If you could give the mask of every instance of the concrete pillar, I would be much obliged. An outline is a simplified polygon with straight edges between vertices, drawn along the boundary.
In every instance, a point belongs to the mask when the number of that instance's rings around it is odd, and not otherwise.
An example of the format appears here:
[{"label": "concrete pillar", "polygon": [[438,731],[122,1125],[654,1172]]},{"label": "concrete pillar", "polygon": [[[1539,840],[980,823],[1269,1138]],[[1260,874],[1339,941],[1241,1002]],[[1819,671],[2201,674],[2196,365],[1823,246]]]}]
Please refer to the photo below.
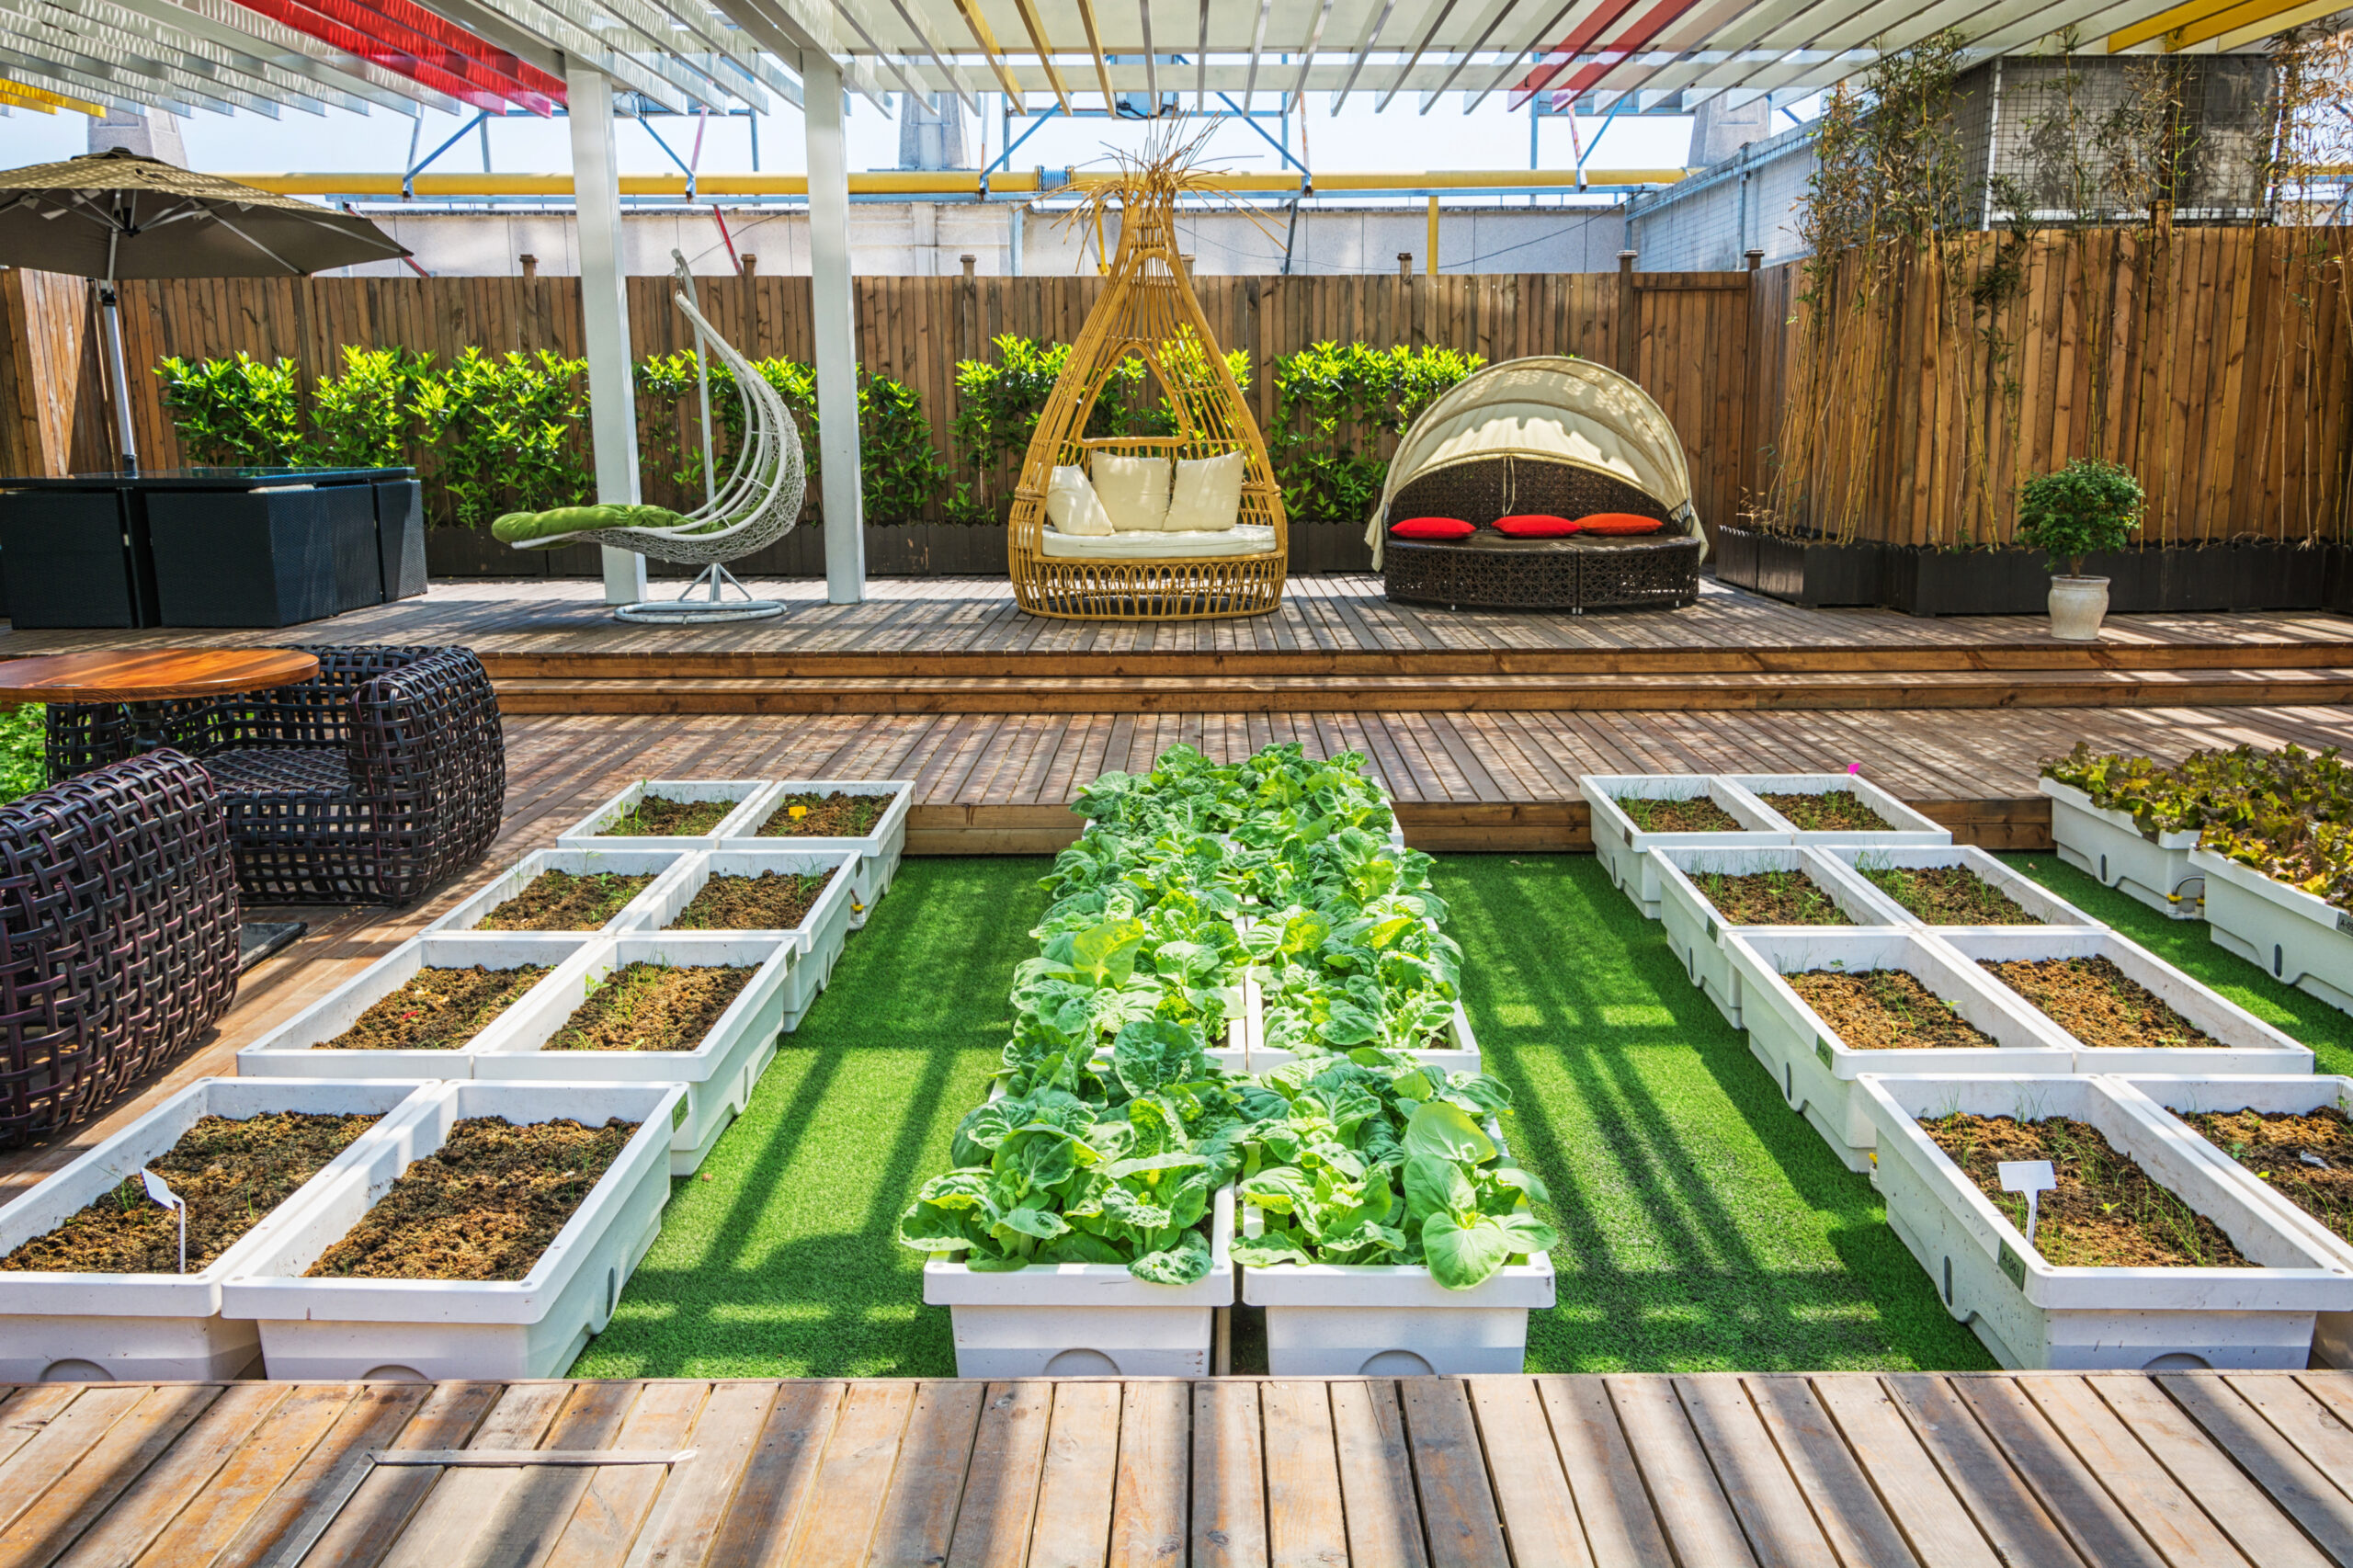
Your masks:
[{"label": "concrete pillar", "polygon": [[828,599],[835,604],[863,603],[865,582],[854,309],[847,229],[848,191],[844,131],[845,100],[839,67],[817,51],[804,51],[801,58],[808,174],[813,338]]},{"label": "concrete pillar", "polygon": [[[597,500],[603,504],[637,504],[642,498],[625,279],[621,271],[620,193],[610,80],[595,67],[567,60],[566,82],[577,220],[584,334],[589,379]],[[637,603],[646,597],[646,571],[643,556],[605,546],[602,551],[605,601],[613,605]]]}]

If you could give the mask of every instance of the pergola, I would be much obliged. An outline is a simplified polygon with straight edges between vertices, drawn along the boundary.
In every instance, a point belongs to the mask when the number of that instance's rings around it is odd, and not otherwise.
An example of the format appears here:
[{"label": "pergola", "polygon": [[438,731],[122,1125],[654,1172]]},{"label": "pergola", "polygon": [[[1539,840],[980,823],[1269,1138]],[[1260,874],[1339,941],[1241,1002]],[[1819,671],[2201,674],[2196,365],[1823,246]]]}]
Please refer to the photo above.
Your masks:
[{"label": "pergola", "polygon": [[[599,499],[636,501],[638,469],[625,290],[620,266],[616,95],[677,112],[769,109],[779,97],[803,109],[828,590],[837,603],[861,598],[864,582],[844,125],[847,94],[949,93],[977,110],[981,92],[1002,92],[1016,113],[1101,107],[1138,116],[1331,93],[1332,113],[1352,100],[1428,114],[1457,94],[1465,112],[1498,96],[1512,108],[1586,101],[1640,108],[1813,90],[1855,74],[1877,57],[1951,29],[1975,59],[2044,49],[2059,34],[2085,51],[2227,51],[2342,8],[2343,0],[0,0],[0,106],[43,110],[115,106],[224,112],[483,110],[569,115]],[[606,595],[617,603],[643,597],[642,558],[607,550]]]}]

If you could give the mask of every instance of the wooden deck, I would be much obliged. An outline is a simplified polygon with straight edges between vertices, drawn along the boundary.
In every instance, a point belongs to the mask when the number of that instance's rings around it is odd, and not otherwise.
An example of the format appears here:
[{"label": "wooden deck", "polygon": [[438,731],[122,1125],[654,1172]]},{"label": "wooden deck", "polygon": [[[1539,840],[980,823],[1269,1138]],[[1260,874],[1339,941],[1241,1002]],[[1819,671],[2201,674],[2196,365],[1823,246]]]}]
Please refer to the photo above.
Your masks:
[{"label": "wooden deck", "polygon": [[[115,1564],[158,1568],[415,1568],[749,1564],[964,1568],[1306,1565],[1370,1568],[2312,1568],[2353,1562],[2353,1379],[2342,1374],[1842,1374],[1308,1381],[821,1381],[58,1385],[16,1390],[0,1407],[0,1565]],[[364,1453],[496,1450],[493,1464],[364,1464]],[[600,1451],[639,1462],[582,1462]]]}]

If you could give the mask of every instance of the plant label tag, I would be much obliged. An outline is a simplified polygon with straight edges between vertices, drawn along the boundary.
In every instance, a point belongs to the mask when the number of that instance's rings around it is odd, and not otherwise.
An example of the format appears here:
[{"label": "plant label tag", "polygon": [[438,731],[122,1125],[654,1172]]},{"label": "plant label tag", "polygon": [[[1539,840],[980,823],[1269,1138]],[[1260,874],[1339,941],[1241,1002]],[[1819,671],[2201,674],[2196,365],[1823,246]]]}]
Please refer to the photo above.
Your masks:
[{"label": "plant label tag", "polygon": [[2032,1245],[2038,1219],[2039,1193],[2056,1187],[2055,1173],[2050,1161],[2006,1161],[1997,1165],[1997,1176],[2003,1190],[2020,1193],[2025,1196],[2028,1209],[2025,1233],[2029,1246]]},{"label": "plant label tag", "polygon": [[1719,940],[1719,927],[1716,919],[1711,915],[1707,924],[1707,933],[1709,940],[1712,942]]},{"label": "plant label tag", "polygon": [[2022,1292],[2025,1288],[2026,1267],[2023,1258],[2006,1240],[2000,1246],[1999,1266],[2002,1273]]},{"label": "plant label tag", "polygon": [[2353,914],[2339,912],[2336,915],[2336,926],[2338,932],[2345,935],[2353,936]]},{"label": "plant label tag", "polygon": [[179,1210],[183,1208],[183,1201],[173,1193],[166,1183],[151,1170],[142,1169],[140,1174],[142,1181],[148,1197],[153,1201],[168,1210]]},{"label": "plant label tag", "polygon": [[1621,829],[1626,845],[1631,846],[1633,843],[1635,830],[1630,825]]},{"label": "plant label tag", "polygon": [[1835,1068],[1835,1060],[1832,1046],[1826,1039],[1818,1036],[1815,1042],[1815,1054],[1823,1066],[1827,1069]]}]

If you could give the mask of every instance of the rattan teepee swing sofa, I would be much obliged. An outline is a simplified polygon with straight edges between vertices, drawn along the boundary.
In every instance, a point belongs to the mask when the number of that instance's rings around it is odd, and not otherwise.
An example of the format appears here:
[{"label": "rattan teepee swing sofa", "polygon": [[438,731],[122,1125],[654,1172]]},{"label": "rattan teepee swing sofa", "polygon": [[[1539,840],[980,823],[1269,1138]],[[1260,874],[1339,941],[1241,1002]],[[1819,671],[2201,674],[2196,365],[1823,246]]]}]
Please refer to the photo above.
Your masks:
[{"label": "rattan teepee swing sofa", "polygon": [[[1120,245],[1107,279],[1047,403],[1025,457],[1009,518],[1009,575],[1018,605],[1036,615],[1075,619],[1191,619],[1258,614],[1279,606],[1287,571],[1287,522],[1265,442],[1190,287],[1174,226],[1178,193],[1214,188],[1187,167],[1191,148],[1176,148],[1123,169],[1079,210],[1089,218],[1115,197],[1122,203]],[[1098,400],[1130,358],[1140,360],[1166,406],[1174,434],[1089,437],[1086,433]],[[1094,486],[1118,467],[1130,476],[1154,466],[1162,471],[1162,527],[1150,527],[1149,504],[1108,514],[1097,506]],[[1072,511],[1091,514],[1098,526],[1081,529]],[[1071,505],[1073,487],[1085,497],[1084,507]]]}]

